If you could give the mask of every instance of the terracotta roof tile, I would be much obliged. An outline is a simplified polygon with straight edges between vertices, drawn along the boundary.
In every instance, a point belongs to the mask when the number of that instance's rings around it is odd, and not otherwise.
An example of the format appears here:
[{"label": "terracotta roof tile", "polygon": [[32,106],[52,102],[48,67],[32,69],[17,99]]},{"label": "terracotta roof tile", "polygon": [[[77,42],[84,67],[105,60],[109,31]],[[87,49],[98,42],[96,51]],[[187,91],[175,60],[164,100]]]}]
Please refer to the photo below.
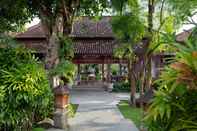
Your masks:
[{"label": "terracotta roof tile", "polygon": [[115,45],[115,40],[89,40],[85,39],[87,40],[76,40],[74,43],[74,50],[75,54],[82,55],[103,55],[107,56],[106,55],[110,56],[113,55],[113,48],[114,50],[116,43]]},{"label": "terracotta roof tile", "polygon": [[27,29],[27,31],[20,33],[16,35],[16,38],[45,38],[46,36],[44,33],[44,32],[41,26],[41,23],[38,24],[33,26]]}]

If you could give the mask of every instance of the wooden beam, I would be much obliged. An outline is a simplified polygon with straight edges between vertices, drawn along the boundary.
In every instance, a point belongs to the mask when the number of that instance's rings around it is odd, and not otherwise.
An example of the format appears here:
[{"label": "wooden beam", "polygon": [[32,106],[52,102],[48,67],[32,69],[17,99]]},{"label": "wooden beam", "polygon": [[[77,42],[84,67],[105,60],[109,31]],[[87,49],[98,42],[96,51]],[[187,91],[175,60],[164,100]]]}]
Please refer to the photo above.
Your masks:
[{"label": "wooden beam", "polygon": [[110,59],[95,58],[85,58],[87,59],[81,58],[75,58],[71,61],[73,61],[73,63],[78,64],[111,64],[115,63],[113,64],[118,63],[127,63],[127,60],[126,59],[122,59],[124,60],[114,58]]}]

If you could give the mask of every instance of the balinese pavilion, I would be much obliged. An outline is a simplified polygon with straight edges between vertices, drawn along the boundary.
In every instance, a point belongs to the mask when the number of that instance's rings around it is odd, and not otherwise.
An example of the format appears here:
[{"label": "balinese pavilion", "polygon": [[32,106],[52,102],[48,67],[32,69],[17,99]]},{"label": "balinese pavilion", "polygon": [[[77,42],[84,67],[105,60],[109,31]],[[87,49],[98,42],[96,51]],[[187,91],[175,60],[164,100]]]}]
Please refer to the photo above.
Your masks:
[{"label": "balinese pavilion", "polygon": [[[113,64],[119,64],[120,66],[120,72],[122,72],[121,70],[125,65],[126,67],[127,60],[123,59],[115,58],[114,55],[114,49],[118,47],[118,44],[112,31],[112,28],[110,23],[111,17],[106,16],[101,19],[102,20],[96,21],[91,19],[87,17],[82,17],[76,20],[74,23],[70,37],[73,39],[74,45],[74,54],[73,63],[77,64],[78,70],[77,80],[79,84],[88,83],[94,83],[95,81],[94,75],[91,75],[95,72],[93,71],[89,71],[85,73],[89,74],[86,80],[81,80],[80,78],[81,74],[84,74],[83,70],[81,69],[83,64],[97,64],[101,72],[101,77],[102,81],[111,81],[111,76],[110,65]],[[35,55],[41,59],[41,60],[45,60],[46,46],[47,46],[46,37],[40,23],[29,28],[24,32],[17,35],[16,36],[17,40],[25,45],[25,47],[32,49],[36,51]]]},{"label": "balinese pavilion", "polygon": [[[123,72],[127,72],[127,59],[121,59],[114,57],[114,50],[119,47],[119,43],[115,37],[112,31],[112,27],[110,22],[112,17],[106,16],[101,19],[101,20],[97,21],[93,20],[88,17],[81,17],[75,20],[72,28],[72,32],[69,36],[73,39],[74,49],[74,54],[73,63],[77,64],[78,70],[78,74],[76,78],[79,84],[83,85],[83,84],[99,82],[95,80],[94,70],[84,72],[83,65],[88,64],[96,64],[101,73],[101,82],[105,81],[110,83],[112,79],[110,68],[111,64],[119,64],[119,77],[115,80],[120,80],[126,76],[120,76],[127,73],[121,73]],[[15,37],[17,40],[25,45],[25,47],[32,49],[36,51],[35,55],[44,61],[45,57],[47,44],[46,40],[46,36],[44,32],[40,23],[29,28],[24,32],[19,34]],[[163,58],[168,55],[159,54],[152,57],[153,65],[153,70],[152,74],[155,78],[158,76],[160,69],[165,62]],[[88,74],[86,79],[81,79],[81,75]],[[140,63],[136,63],[136,69],[137,71]]]}]

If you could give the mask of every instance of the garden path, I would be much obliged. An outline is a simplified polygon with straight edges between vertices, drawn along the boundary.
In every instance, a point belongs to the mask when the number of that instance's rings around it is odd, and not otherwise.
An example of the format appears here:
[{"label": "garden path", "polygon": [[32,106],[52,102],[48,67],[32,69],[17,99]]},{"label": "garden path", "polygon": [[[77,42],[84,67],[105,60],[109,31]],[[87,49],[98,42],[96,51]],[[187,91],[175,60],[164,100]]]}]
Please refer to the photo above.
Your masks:
[{"label": "garden path", "polygon": [[71,91],[71,102],[74,104],[79,104],[79,106],[76,114],[74,118],[69,119],[70,131],[138,131],[138,130],[134,124],[130,120],[126,120],[119,111],[116,105],[121,100],[127,99],[128,101],[129,96],[128,94],[122,93],[109,93],[102,90],[96,89],[76,89]]}]

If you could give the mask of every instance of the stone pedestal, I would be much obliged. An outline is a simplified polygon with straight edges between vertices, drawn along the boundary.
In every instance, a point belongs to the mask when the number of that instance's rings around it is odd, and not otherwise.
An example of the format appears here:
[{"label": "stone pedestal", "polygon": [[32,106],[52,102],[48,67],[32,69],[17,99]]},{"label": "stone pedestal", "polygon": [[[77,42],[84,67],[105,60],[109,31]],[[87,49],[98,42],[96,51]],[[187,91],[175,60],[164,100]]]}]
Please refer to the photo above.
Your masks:
[{"label": "stone pedestal", "polygon": [[68,129],[67,113],[67,109],[66,108],[64,109],[56,109],[56,111],[54,113],[54,127],[61,129]]},{"label": "stone pedestal", "polygon": [[69,94],[68,87],[66,86],[60,86],[54,89],[55,97],[55,105],[54,120],[54,126],[57,128],[66,130],[68,129],[67,112],[68,114],[67,107],[69,103]]}]

